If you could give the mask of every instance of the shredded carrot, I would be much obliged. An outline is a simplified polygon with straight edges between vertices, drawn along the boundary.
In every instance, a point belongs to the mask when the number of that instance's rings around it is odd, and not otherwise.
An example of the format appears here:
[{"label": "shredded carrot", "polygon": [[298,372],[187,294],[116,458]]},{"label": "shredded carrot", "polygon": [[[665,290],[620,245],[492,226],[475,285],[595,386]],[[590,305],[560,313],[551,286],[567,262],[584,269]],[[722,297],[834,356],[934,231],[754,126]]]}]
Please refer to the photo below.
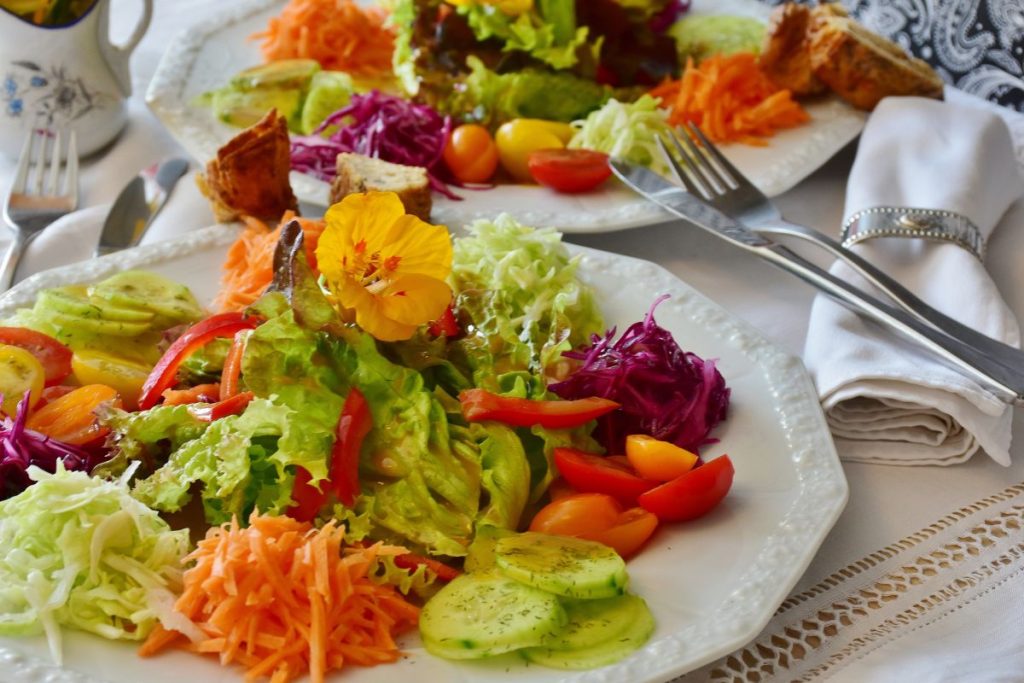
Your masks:
[{"label": "shredded carrot", "polygon": [[373,77],[391,73],[394,35],[385,24],[387,13],[382,8],[374,6],[363,8],[351,0],[291,0],[278,16],[270,19],[266,30],[253,35],[253,39],[262,41],[261,49],[267,62],[301,57],[316,60],[324,69],[344,71],[359,77]]},{"label": "shredded carrot", "polygon": [[221,290],[214,302],[214,307],[221,311],[241,311],[258,299],[273,280],[273,254],[283,225],[297,219],[302,227],[307,258],[311,267],[316,270],[315,251],[318,239],[325,226],[324,221],[298,218],[291,212],[286,212],[277,228],[272,230],[259,220],[249,217],[243,218],[246,228],[228,251],[223,267]]},{"label": "shredded carrot", "polygon": [[698,67],[689,59],[682,78],[674,81],[666,80],[651,91],[652,95],[661,99],[663,107],[670,109],[668,121],[672,126],[680,126],[688,122],[696,123],[713,142],[738,142],[759,146],[767,145],[765,138],[774,134],[777,130],[796,126],[806,122],[810,117],[793,98],[789,90],[779,88],[759,69],[755,56],[749,52],[724,56],[717,55],[704,60]]},{"label": "shredded carrot", "polygon": [[223,666],[236,662],[246,667],[246,680],[263,677],[283,683],[308,673],[313,683],[321,683],[329,671],[347,664],[371,665],[395,661],[400,654],[393,637],[415,626],[420,612],[392,586],[373,582],[367,575],[378,556],[406,554],[405,548],[377,544],[366,547],[344,546],[344,528],[330,522],[320,529],[284,516],[260,516],[254,513],[244,529],[236,521],[211,529],[186,561],[195,563],[184,575],[184,589],[174,608],[193,621],[206,637],[198,642],[188,642],[183,635],[159,627],[153,630],[138,652],[142,656],[153,655],[172,645],[198,653],[217,654]]}]

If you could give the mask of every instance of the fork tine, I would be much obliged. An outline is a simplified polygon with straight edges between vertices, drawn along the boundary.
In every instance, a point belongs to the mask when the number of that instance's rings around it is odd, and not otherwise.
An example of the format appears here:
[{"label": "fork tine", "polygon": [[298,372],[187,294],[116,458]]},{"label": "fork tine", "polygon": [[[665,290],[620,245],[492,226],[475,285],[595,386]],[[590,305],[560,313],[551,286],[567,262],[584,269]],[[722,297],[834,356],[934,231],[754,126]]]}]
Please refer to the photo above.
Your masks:
[{"label": "fork tine", "polygon": [[696,196],[703,196],[703,193],[693,182],[686,171],[684,166],[679,163],[674,155],[670,151],[662,136],[658,136],[656,139],[660,149],[673,170],[674,174],[683,184],[688,192]]},{"label": "fork tine", "polygon": [[39,139],[38,151],[34,156],[33,164],[35,168],[33,174],[31,183],[34,187],[34,195],[43,195],[43,188],[47,165],[47,144],[50,139],[50,132],[48,128],[37,132]]},{"label": "fork tine", "polygon": [[49,196],[54,196],[58,194],[58,184],[63,163],[62,157],[63,135],[63,129],[58,129],[54,139],[50,162],[49,177],[45,187],[44,193]]},{"label": "fork tine", "polygon": [[70,197],[73,206],[77,208],[79,199],[79,181],[78,177],[79,167],[79,161],[77,149],[77,133],[73,128],[70,132],[66,157],[66,169],[62,194]]},{"label": "fork tine", "polygon": [[705,151],[711,155],[720,168],[729,179],[733,185],[738,186],[743,185],[747,180],[745,176],[723,155],[714,144],[710,142],[699,126],[692,122],[688,122],[690,132],[699,140]]},{"label": "fork tine", "polygon": [[35,123],[34,121],[27,135],[20,154],[14,181],[10,192],[19,194],[24,193],[26,189],[32,154],[35,135]]},{"label": "fork tine", "polygon": [[714,190],[713,194],[721,194],[731,189],[729,184],[718,171],[709,159],[698,147],[684,129],[683,134],[675,136],[686,148],[697,167]]},{"label": "fork tine", "polygon": [[702,169],[702,160],[700,157],[694,158],[683,146],[680,142],[679,137],[673,130],[669,137],[679,155],[686,161],[687,169],[699,186],[703,188],[705,198],[710,200],[718,194],[717,189],[711,182],[704,173]]}]

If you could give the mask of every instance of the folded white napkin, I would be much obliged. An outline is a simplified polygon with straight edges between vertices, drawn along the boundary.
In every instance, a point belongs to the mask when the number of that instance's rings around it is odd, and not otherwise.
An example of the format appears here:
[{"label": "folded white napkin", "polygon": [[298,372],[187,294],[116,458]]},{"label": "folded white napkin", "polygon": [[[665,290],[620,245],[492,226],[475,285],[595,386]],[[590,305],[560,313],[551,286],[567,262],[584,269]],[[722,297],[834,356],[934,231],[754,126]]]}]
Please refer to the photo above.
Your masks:
[{"label": "folded white napkin", "polygon": [[[951,464],[966,461],[980,448],[1000,464],[1008,465],[1012,415],[1009,408],[973,381],[940,364],[926,352],[820,295],[813,304],[804,358],[815,379],[841,457],[850,460],[910,465]],[[1011,135],[1002,118],[986,110],[961,104],[914,98],[887,98],[876,109],[863,132],[848,185],[845,216],[873,207],[941,209],[967,216],[987,239],[1009,206],[1022,195],[1023,185]],[[974,329],[1013,346],[1019,345],[1019,327],[979,259],[956,244],[897,237],[868,239],[852,248],[940,311]],[[870,292],[870,285],[839,262],[830,272]]]}]

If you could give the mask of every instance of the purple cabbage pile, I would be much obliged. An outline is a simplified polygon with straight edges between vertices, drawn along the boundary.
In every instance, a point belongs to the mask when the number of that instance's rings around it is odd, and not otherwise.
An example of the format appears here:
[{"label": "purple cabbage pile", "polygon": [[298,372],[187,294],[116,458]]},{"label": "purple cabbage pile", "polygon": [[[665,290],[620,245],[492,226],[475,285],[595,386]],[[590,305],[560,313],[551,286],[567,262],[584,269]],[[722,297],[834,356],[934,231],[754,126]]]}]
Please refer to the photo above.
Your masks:
[{"label": "purple cabbage pile", "polygon": [[[374,90],[369,93],[353,95],[348,105],[327,117],[311,136],[293,136],[291,143],[292,169],[330,182],[335,176],[337,154],[344,152],[356,153],[394,163],[426,168],[433,189],[453,199],[458,199],[436,173],[452,125],[450,117],[443,117],[429,106],[415,103]],[[334,126],[338,129],[325,138],[320,134]]]},{"label": "purple cabbage pile", "polygon": [[610,453],[623,453],[625,438],[631,434],[647,434],[694,452],[701,446],[716,441],[708,436],[716,425],[726,418],[730,392],[714,362],[682,350],[669,332],[656,324],[653,311],[668,295],[655,300],[643,321],[630,326],[617,341],[614,328],[602,338],[594,334],[590,348],[564,353],[567,357],[582,361],[582,366],[563,381],[549,386],[552,392],[564,399],[576,399],[597,396],[620,402],[621,408],[599,419],[594,435]]},{"label": "purple cabbage pile", "polygon": [[62,460],[67,470],[89,471],[94,463],[91,454],[85,449],[58,441],[25,427],[28,411],[28,392],[19,404],[14,417],[4,416],[0,423],[0,500],[13,497],[33,483],[26,472],[31,464],[51,473],[55,471],[57,461]]}]

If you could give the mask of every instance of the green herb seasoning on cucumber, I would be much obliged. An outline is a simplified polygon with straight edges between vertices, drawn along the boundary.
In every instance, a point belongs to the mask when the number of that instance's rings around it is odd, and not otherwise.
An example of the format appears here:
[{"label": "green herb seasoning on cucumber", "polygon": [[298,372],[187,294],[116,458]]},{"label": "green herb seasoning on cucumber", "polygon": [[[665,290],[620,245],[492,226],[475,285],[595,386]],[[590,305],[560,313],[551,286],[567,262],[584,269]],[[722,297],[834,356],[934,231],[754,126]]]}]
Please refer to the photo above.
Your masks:
[{"label": "green herb seasoning on cucumber", "polygon": [[466,574],[451,582],[426,604],[420,618],[420,632],[428,652],[447,659],[474,659],[518,650],[530,662],[561,669],[583,669],[612,664],[642,646],[654,632],[654,620],[644,600],[624,593],[628,578],[623,561],[613,550],[595,542],[536,533],[512,534],[508,532],[492,533],[482,528],[469,553]]}]

